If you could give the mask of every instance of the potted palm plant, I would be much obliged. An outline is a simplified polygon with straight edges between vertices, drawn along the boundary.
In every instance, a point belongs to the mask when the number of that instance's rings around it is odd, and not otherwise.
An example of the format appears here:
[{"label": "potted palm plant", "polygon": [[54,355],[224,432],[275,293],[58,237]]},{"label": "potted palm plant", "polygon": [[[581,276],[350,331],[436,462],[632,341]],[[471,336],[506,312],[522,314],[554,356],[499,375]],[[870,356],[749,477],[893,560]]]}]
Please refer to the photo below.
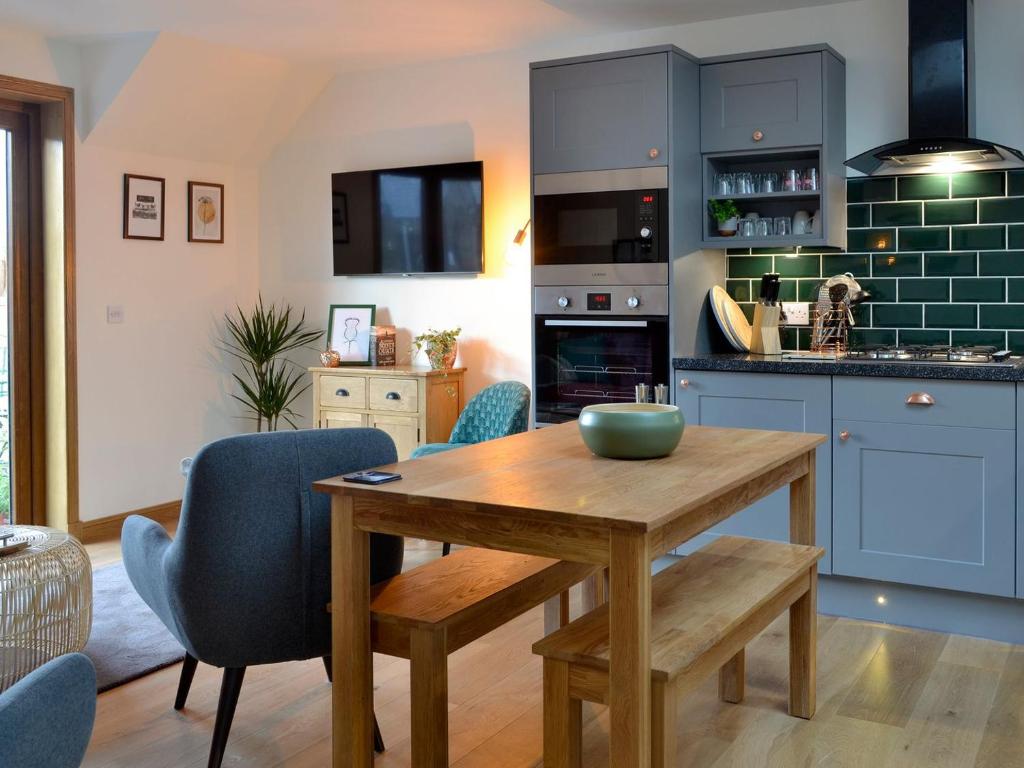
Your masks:
[{"label": "potted palm plant", "polygon": [[323,336],[323,331],[306,327],[304,311],[297,319],[290,304],[279,308],[274,304],[265,306],[260,295],[254,308],[247,313],[237,306],[235,315],[225,314],[226,335],[222,340],[223,349],[241,363],[242,373],[232,373],[242,393],[231,395],[242,404],[256,423],[256,431],[276,431],[281,417],[295,429],[294,418],[298,416],[292,409],[295,400],[309,388],[309,382],[304,385],[305,371],[286,357],[287,353],[303,347],[309,347]]}]

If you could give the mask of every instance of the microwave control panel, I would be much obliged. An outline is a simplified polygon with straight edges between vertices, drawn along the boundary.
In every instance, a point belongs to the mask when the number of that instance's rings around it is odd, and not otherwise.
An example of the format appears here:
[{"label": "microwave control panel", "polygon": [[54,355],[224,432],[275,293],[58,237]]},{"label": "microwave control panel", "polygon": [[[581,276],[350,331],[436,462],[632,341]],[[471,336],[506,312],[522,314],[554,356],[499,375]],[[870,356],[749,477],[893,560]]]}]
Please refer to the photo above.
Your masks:
[{"label": "microwave control panel", "polygon": [[658,215],[658,190],[645,190],[637,193],[637,223],[638,229],[637,233],[644,251],[650,251],[654,240]]}]

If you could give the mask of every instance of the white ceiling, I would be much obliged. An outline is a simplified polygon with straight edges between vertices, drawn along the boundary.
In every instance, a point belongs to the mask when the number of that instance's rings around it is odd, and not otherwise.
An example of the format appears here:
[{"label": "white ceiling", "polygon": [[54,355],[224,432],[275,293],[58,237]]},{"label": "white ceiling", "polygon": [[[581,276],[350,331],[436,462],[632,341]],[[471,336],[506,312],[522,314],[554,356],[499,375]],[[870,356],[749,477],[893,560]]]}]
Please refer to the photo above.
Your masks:
[{"label": "white ceiling", "polygon": [[27,25],[49,36],[100,36],[144,32],[169,32],[288,59],[325,61],[344,68],[376,67],[523,47],[562,36],[636,30],[719,18],[836,3],[844,0],[89,0],[1,0],[0,22]]}]

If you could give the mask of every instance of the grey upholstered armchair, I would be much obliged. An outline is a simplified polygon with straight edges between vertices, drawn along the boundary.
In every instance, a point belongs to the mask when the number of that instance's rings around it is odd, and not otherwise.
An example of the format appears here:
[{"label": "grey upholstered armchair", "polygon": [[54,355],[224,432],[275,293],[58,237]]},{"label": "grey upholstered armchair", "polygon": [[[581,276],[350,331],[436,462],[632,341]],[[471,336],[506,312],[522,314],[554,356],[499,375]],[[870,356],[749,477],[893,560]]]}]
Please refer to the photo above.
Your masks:
[{"label": "grey upholstered armchair", "polygon": [[[172,541],[160,525],[143,517],[128,517],[121,532],[125,567],[136,590],[188,651],[174,708],[183,708],[198,660],[225,669],[209,761],[212,768],[221,764],[245,669],[249,666],[322,657],[330,674],[330,618],[325,607],[330,599],[329,497],[311,490],[313,481],[393,462],[398,458],[391,438],[377,429],[353,429],[278,432],[231,437],[208,444],[196,454],[188,475],[177,534]],[[371,542],[371,582],[390,578],[402,570],[403,540],[394,536],[374,535]]]},{"label": "grey upholstered armchair", "polygon": [[92,662],[84,655],[76,653],[56,658],[24,677],[0,695],[0,765],[4,768],[78,768],[81,764],[93,729],[96,705],[96,676]]}]

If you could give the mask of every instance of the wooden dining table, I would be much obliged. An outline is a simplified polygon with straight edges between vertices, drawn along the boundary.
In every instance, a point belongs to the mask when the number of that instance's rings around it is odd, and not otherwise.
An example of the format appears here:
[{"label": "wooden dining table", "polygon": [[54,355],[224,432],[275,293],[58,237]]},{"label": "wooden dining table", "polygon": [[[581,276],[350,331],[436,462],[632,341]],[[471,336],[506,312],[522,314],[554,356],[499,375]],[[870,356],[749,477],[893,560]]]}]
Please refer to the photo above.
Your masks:
[{"label": "wooden dining table", "polygon": [[[652,560],[787,484],[790,488],[790,538],[793,543],[814,544],[815,449],[827,439],[823,435],[689,426],[673,454],[653,460],[625,461],[596,457],[584,445],[574,421],[385,467],[402,475],[399,481],[377,486],[358,485],[334,478],[314,483],[314,490],[332,494],[333,768],[369,768],[373,761],[373,691],[370,625],[369,534],[378,532],[604,565],[608,569],[610,625],[610,764],[616,768],[649,768],[651,736],[650,655]],[[814,654],[791,662],[794,676],[806,678],[809,701],[797,702],[799,709],[813,713]],[[790,630],[814,634],[814,622]]]}]

